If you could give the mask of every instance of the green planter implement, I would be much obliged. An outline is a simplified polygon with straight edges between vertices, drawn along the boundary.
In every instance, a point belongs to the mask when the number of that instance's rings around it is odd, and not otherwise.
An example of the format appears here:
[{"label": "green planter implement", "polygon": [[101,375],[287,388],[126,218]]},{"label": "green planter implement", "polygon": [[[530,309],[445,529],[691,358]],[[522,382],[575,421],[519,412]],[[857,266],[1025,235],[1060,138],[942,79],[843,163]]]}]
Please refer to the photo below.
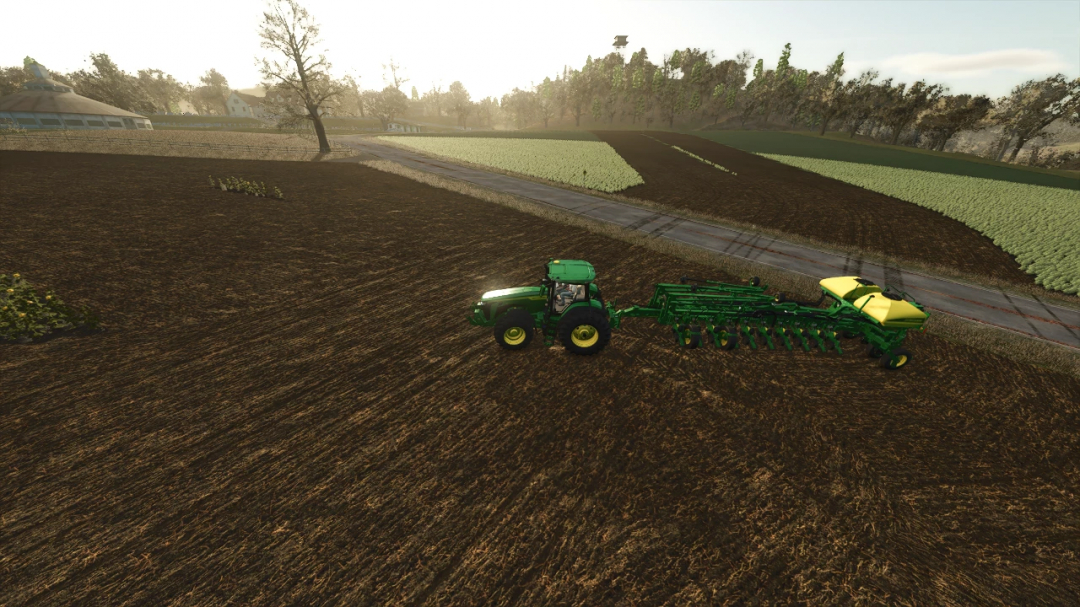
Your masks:
[{"label": "green planter implement", "polygon": [[890,370],[905,366],[913,356],[901,346],[909,330],[922,329],[929,314],[906,294],[887,286],[885,290],[861,277],[837,277],[821,280],[822,297],[815,303],[792,301],[782,293],[774,297],[765,294],[766,288],[755,276],[747,286],[683,277],[678,284],[658,283],[648,304],[616,309],[616,300],[604,305],[592,265],[582,260],[548,260],[540,286],[505,289],[484,293],[468,318],[472,325],[494,327],[496,341],[506,349],[526,348],[538,328],[549,347],[558,339],[571,352],[591,355],[602,350],[610,339],[611,330],[620,328],[623,318],[652,318],[671,327],[677,345],[694,349],[709,339],[720,349],[778,347],[843,351],[842,339],[860,338],[868,355]]}]

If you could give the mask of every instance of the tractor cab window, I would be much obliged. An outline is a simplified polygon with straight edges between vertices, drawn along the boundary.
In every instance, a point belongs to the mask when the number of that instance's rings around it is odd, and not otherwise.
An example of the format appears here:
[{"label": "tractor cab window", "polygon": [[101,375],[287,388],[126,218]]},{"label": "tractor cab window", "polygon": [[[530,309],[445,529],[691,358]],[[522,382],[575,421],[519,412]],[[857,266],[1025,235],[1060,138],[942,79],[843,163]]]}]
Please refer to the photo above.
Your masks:
[{"label": "tractor cab window", "polygon": [[575,302],[585,300],[586,289],[585,285],[580,285],[556,282],[554,285],[554,309],[555,313],[561,313],[570,305]]}]

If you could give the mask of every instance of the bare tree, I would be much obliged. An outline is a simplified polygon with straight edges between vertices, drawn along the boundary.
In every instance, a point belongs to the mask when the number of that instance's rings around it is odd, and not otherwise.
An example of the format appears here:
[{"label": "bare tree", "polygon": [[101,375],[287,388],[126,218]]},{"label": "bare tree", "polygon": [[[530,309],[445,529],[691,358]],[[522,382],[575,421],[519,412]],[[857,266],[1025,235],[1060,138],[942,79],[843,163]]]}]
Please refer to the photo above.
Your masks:
[{"label": "bare tree", "polygon": [[268,90],[275,86],[290,93],[300,107],[288,105],[286,114],[279,117],[279,126],[298,125],[302,119],[311,120],[322,152],[327,153],[331,151],[322,121],[322,117],[330,103],[343,89],[329,77],[330,64],[321,53],[316,61],[312,58],[310,48],[319,41],[319,28],[309,13],[294,0],[271,0],[271,12],[263,12],[264,19],[259,29],[262,47],[279,51],[287,58],[283,63],[262,58],[260,71],[267,81],[262,84]]},{"label": "bare tree", "polygon": [[411,80],[399,75],[397,71],[401,70],[401,66],[395,63],[391,57],[390,63],[382,66],[384,70],[389,70],[391,73],[391,78],[387,79],[384,71],[384,83],[392,83],[394,87],[399,90],[402,85],[410,81]]}]

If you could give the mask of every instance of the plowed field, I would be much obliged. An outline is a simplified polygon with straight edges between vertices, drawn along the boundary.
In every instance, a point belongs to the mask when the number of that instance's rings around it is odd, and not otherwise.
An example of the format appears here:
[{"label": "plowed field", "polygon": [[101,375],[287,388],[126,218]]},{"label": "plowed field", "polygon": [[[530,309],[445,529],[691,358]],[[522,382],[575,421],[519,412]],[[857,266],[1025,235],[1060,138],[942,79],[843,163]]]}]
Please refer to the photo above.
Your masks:
[{"label": "plowed field", "polygon": [[[1017,261],[985,236],[958,221],[931,210],[907,202],[791,167],[701,138],[686,134],[653,132],[597,131],[599,138],[613,147],[645,179],[645,184],[622,190],[622,194],[709,216],[752,224],[843,246],[849,246],[900,259],[951,267],[964,272],[1020,284],[1033,284],[1033,277],[1021,270]],[[733,171],[735,175],[721,171],[670,147],[674,145]]]},{"label": "plowed field", "polygon": [[[39,289],[52,288],[70,305],[88,304],[104,318],[104,333],[0,348],[0,605],[490,605],[910,604],[1077,604],[1080,578],[1080,382],[918,334],[908,340],[915,362],[891,374],[856,354],[679,350],[664,328],[631,318],[603,353],[583,359],[539,343],[513,354],[496,348],[490,332],[466,324],[467,306],[488,288],[534,283],[549,255],[593,261],[607,297],[641,302],[653,283],[688,274],[735,280],[695,264],[353,164],[241,161],[0,151],[0,273],[20,272]],[[286,201],[256,199],[209,188],[207,174],[257,179],[282,188]]]}]

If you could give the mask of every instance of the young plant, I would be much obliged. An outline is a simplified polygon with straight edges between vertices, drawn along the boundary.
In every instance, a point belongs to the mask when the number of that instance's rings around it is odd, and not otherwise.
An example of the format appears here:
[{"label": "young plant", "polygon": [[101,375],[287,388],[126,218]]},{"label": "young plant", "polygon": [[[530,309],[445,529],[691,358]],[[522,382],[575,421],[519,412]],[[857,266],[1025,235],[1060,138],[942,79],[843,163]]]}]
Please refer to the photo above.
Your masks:
[{"label": "young plant", "polygon": [[218,178],[216,185],[214,179],[211,175],[209,179],[211,187],[219,188],[223,191],[229,191],[241,193],[258,197],[271,197],[280,200],[284,200],[284,196],[278,187],[273,187],[272,194],[267,188],[264,182],[254,182],[234,177]]},{"label": "young plant", "polygon": [[13,341],[20,343],[27,343],[56,331],[64,331],[76,329],[97,329],[100,325],[100,318],[84,306],[78,312],[66,305],[51,291],[46,292],[44,297],[40,296],[28,282],[21,278],[20,274],[15,273],[10,276],[0,274],[0,342]]}]

